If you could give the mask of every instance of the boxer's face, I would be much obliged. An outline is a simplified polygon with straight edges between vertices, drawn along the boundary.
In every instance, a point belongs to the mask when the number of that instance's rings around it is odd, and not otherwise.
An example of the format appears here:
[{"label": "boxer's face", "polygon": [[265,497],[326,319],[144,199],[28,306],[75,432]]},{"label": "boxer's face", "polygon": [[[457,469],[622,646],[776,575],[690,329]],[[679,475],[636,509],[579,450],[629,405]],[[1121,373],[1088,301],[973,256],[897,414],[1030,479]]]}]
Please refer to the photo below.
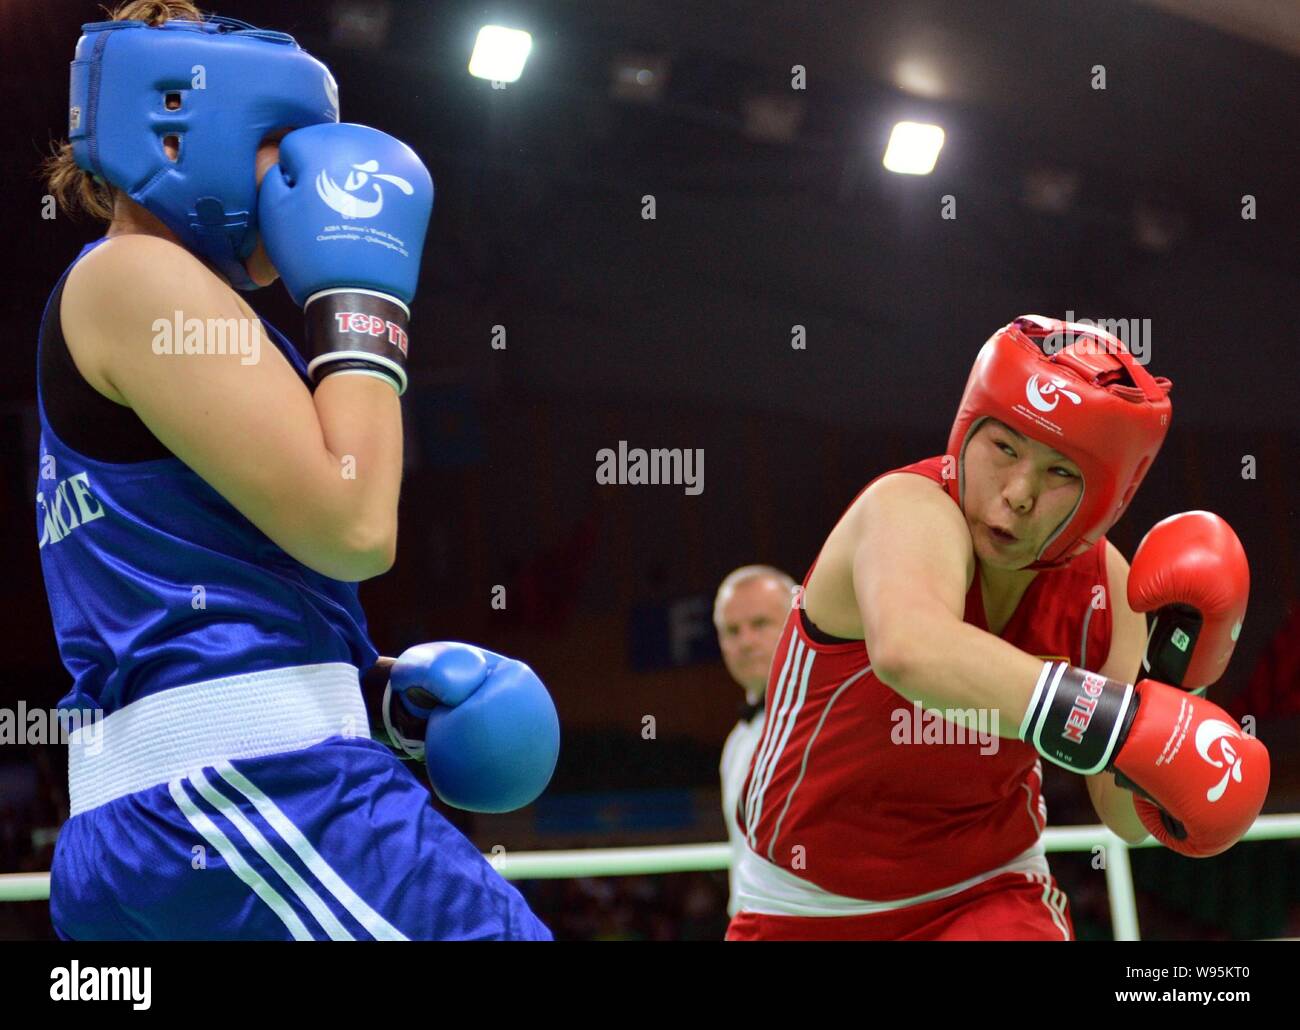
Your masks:
[{"label": "boxer's face", "polygon": [[1032,562],[1051,533],[1071,514],[1083,489],[1082,473],[1075,463],[1049,447],[1017,433],[994,419],[985,420],[967,445],[965,459],[964,512],[978,559],[991,567],[1007,570],[1021,569]]},{"label": "boxer's face", "polygon": [[[250,277],[258,286],[267,286],[274,282],[279,276],[266,252],[263,242],[259,234],[258,244],[244,263]],[[256,179],[259,190],[266,173],[279,161],[279,141],[292,130],[288,128],[283,128],[271,134],[259,147],[256,157]]]},{"label": "boxer's face", "polygon": [[790,592],[771,576],[758,576],[737,584],[720,610],[721,622],[718,628],[720,646],[729,674],[748,692],[761,692],[766,685],[773,653],[780,638],[791,604]]}]

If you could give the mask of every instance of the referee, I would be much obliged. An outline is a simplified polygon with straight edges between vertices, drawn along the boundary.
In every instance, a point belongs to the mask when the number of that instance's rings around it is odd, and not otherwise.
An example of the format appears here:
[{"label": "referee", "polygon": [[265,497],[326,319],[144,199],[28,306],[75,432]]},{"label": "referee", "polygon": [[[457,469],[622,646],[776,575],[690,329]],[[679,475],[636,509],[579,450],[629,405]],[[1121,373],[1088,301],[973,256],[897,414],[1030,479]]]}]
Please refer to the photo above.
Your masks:
[{"label": "referee", "polygon": [[737,722],[725,741],[720,766],[723,812],[733,853],[729,884],[728,914],[733,917],[737,910],[734,880],[735,863],[747,843],[736,822],[735,808],[764,724],[764,700],[772,657],[783,630],[797,584],[787,573],[768,565],[747,565],[730,572],[720,584],[715,599],[713,619],[727,670],[745,694]]}]

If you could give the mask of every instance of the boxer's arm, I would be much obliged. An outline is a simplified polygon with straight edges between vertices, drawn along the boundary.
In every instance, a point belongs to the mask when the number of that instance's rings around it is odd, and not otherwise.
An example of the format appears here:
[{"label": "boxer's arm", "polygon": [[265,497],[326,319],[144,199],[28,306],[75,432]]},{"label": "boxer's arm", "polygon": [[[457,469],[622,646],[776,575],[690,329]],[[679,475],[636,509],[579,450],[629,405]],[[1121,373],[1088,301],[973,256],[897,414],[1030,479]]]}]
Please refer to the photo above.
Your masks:
[{"label": "boxer's arm", "polygon": [[964,622],[965,598],[974,574],[974,556],[969,530],[959,509],[936,483],[915,475],[895,475],[880,480],[862,495],[857,505],[852,571],[855,597],[862,622],[863,636],[877,677],[908,700],[936,708],[975,708],[997,712],[998,735],[1015,739],[1044,663],[996,636]]},{"label": "boxer's arm", "polygon": [[[1103,676],[1123,682],[1133,682],[1140,677],[1140,665],[1146,639],[1146,618],[1129,607],[1127,596],[1128,563],[1116,548],[1106,541],[1107,592],[1104,599],[1111,612],[1112,625],[1110,650],[1105,663],[1099,671]],[[1092,804],[1102,822],[1115,833],[1130,844],[1141,843],[1148,835],[1135,809],[1133,793],[1116,785],[1114,774],[1099,773],[1085,778]]]},{"label": "boxer's arm", "polygon": [[160,354],[155,351],[156,321],[215,320],[262,331],[234,293],[196,259],[165,239],[135,234],[111,240],[79,261],[68,279],[61,312],[70,353],[90,385],[115,402],[129,406],[156,437],[280,547],[314,571],[350,582],[381,574],[391,566],[395,549],[397,497],[401,471],[401,407],[391,386],[366,376],[332,376],[313,396],[269,337],[261,335],[254,354]]}]

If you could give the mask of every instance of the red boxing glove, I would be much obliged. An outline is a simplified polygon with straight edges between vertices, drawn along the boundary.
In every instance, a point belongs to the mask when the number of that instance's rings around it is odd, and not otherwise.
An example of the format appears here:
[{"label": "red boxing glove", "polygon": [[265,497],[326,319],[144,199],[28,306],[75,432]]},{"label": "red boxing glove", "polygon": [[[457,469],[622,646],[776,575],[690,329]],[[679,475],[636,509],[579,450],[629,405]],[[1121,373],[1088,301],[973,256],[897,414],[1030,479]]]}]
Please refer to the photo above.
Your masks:
[{"label": "red boxing glove", "polygon": [[[1152,680],[1143,680],[1135,686],[1137,709],[1119,747],[1113,767],[1160,805],[1134,796],[1135,809],[1147,830],[1170,850],[1193,857],[1208,857],[1225,851],[1244,835],[1258,816],[1266,798],[1271,775],[1268,749],[1256,738],[1245,735],[1232,717],[1212,702]],[[1171,825],[1170,816],[1182,825]]]},{"label": "red boxing glove", "polygon": [[1219,680],[1233,652],[1245,613],[1249,590],[1249,565],[1241,543],[1229,525],[1217,515],[1202,510],[1176,514],[1157,523],[1141,541],[1131,563],[1127,589],[1129,606],[1137,612],[1157,612],[1143,660],[1144,672],[1164,682],[1177,684],[1189,690],[1202,689]]},{"label": "red boxing glove", "polygon": [[1037,749],[1044,758],[1076,773],[1090,775],[1104,771],[1113,771],[1119,784],[1151,800],[1133,799],[1145,828],[1168,848],[1191,857],[1209,857],[1230,848],[1251,826],[1263,806],[1269,783],[1269,755],[1263,743],[1243,733],[1231,716],[1212,702],[1155,680],[1144,680],[1133,686],[1084,669],[1053,661],[1044,662],[1017,736]]}]

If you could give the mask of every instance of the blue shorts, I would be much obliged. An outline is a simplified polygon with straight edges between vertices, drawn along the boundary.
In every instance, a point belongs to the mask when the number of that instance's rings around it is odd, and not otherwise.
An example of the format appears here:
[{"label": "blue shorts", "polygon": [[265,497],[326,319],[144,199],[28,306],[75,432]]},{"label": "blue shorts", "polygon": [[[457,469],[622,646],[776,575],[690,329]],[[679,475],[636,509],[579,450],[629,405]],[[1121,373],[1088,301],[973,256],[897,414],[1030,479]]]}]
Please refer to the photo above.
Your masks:
[{"label": "blue shorts", "polygon": [[72,816],[58,837],[51,873],[50,911],[55,930],[63,939],[508,939],[549,940],[553,938],[522,897],[430,803],[428,791],[390,750],[367,738],[335,736],[301,750],[216,762],[165,782],[115,798]]}]

